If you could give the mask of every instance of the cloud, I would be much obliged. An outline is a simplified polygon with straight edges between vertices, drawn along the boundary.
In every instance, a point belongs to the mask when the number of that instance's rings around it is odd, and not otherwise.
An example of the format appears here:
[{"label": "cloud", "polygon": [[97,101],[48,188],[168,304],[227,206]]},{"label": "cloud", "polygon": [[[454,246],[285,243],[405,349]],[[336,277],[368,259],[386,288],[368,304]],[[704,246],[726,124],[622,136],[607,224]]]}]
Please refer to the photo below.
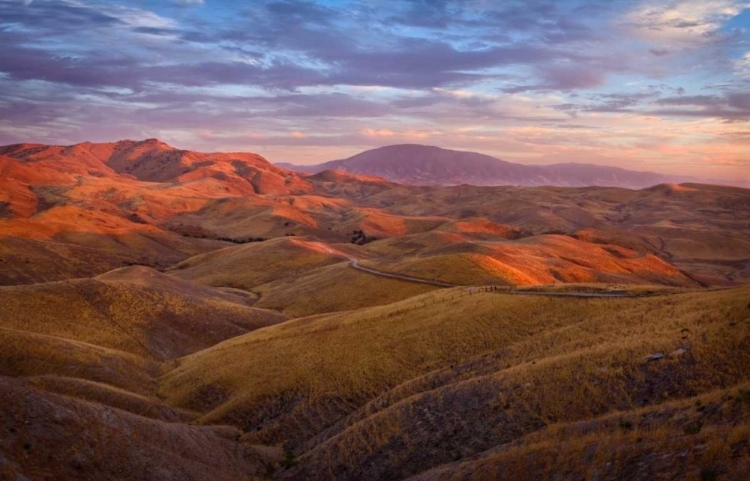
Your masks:
[{"label": "cloud", "polygon": [[576,117],[581,113],[585,112],[598,113],[634,113],[642,111],[644,104],[647,104],[659,96],[660,92],[657,88],[649,88],[643,91],[634,93],[598,94],[588,95],[589,101],[576,103],[566,103],[554,105],[554,109],[564,112],[571,116]]},{"label": "cloud", "polygon": [[76,0],[35,1],[21,9],[20,0],[0,0],[0,138],[13,141],[48,141],[56,143],[160,136],[189,148],[270,149],[279,156],[299,155],[306,159],[331,160],[341,149],[353,154],[358,149],[427,136],[438,145],[491,150],[501,157],[577,160],[576,155],[599,160],[625,156],[649,158],[672,155],[660,142],[689,143],[692,138],[729,140],[729,132],[747,125],[750,63],[745,30],[728,31],[727,23],[743,4],[729,0],[653,2],[599,2],[594,0],[526,1],[393,0],[383,4],[364,0],[261,0],[250,2],[209,2],[198,12],[189,8],[147,8],[148,2]]},{"label": "cloud", "polygon": [[644,2],[627,15],[625,24],[628,29],[643,39],[663,44],[681,45],[700,44],[716,41],[722,38],[721,29],[726,21],[738,15],[744,10],[750,7],[744,0],[684,0],[669,3],[657,2]]},{"label": "cloud", "polygon": [[173,0],[177,5],[186,6],[191,6],[204,5],[206,1],[202,0]]},{"label": "cloud", "polygon": [[727,105],[733,108],[743,110],[750,111],[750,92],[734,92],[726,95]]},{"label": "cloud", "polygon": [[750,78],[750,52],[746,52],[741,58],[734,61],[733,64],[734,69],[738,76],[745,78]]},{"label": "cloud", "polygon": [[737,91],[727,93],[723,95],[707,95],[670,97],[657,100],[657,104],[662,105],[682,107],[678,109],[658,109],[651,112],[665,116],[709,118],[718,118],[732,122],[750,121],[750,92]]},{"label": "cloud", "polygon": [[579,65],[574,64],[572,65],[545,65],[537,68],[537,76],[540,80],[540,83],[529,85],[515,85],[504,88],[503,91],[509,93],[516,93],[534,91],[549,91],[553,90],[562,91],[568,91],[592,88],[600,86],[606,82],[607,70],[603,68],[597,68],[583,64]]},{"label": "cloud", "polygon": [[684,96],[664,98],[658,100],[657,103],[663,105],[695,106],[713,106],[720,105],[723,101],[721,97],[712,95],[701,95],[697,96]]},{"label": "cloud", "polygon": [[651,48],[648,52],[657,57],[662,57],[670,54],[672,52],[668,49],[664,48]]},{"label": "cloud", "polygon": [[[536,85],[516,87],[517,91],[538,90],[571,90],[594,87],[604,82],[611,68],[621,68],[599,52],[582,53],[578,42],[596,39],[595,30],[575,20],[575,12],[544,4],[506,3],[482,13],[459,2],[406,1],[401,3],[404,15],[449,15],[456,20],[432,24],[431,28],[448,29],[452,35],[412,35],[393,28],[388,15],[355,0],[351,11],[302,0],[274,0],[255,3],[244,11],[238,24],[185,27],[176,21],[147,11],[115,4],[95,5],[65,0],[59,3],[46,3],[33,13],[8,12],[10,21],[24,25],[30,31],[43,31],[47,38],[61,37],[61,44],[86,41],[84,49],[74,58],[62,56],[48,47],[29,48],[30,32],[10,45],[9,55],[31,58],[31,66],[11,65],[3,71],[21,80],[35,79],[98,86],[110,81],[112,86],[142,89],[149,81],[189,86],[230,84],[255,85],[270,89],[292,90],[308,86],[379,86],[406,89],[465,86],[489,81],[502,82],[509,77],[498,69],[527,68],[542,82]],[[513,40],[497,36],[497,23],[525,34]],[[117,61],[139,58],[139,65],[127,64],[125,73],[116,67]],[[104,48],[116,30],[121,48]],[[563,48],[569,42],[576,47]]]}]

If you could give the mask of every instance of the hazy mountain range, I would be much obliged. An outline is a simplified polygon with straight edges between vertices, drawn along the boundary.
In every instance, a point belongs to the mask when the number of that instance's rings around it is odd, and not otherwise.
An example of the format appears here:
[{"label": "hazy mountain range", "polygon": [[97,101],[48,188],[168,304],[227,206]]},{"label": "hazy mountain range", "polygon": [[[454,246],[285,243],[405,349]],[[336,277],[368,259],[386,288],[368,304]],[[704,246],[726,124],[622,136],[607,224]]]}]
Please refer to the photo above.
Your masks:
[{"label": "hazy mountain range", "polygon": [[566,163],[547,165],[527,165],[509,162],[487,155],[478,153],[445,149],[438,147],[413,144],[402,144],[383,147],[362,152],[346,159],[331,161],[315,165],[296,165],[288,163],[277,163],[278,166],[298,171],[315,173],[333,169],[363,175],[375,175],[394,182],[419,185],[457,185],[461,184],[484,185],[560,186],[571,187],[594,186],[613,186],[629,188],[643,188],[662,183],[696,182],[697,178],[627,170],[621,168],[579,163]]}]

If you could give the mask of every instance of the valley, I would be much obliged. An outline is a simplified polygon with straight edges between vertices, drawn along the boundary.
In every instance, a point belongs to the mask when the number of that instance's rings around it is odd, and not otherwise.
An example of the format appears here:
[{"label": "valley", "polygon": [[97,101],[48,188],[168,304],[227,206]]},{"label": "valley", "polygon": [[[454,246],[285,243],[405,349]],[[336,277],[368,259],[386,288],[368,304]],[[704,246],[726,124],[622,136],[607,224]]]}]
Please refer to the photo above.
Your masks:
[{"label": "valley", "polygon": [[17,144],[0,147],[0,439],[0,479],[430,480],[549,479],[699,479],[708,471],[728,480],[743,479],[750,463],[750,189],[694,183],[662,183],[643,188],[408,185],[346,171],[298,172],[275,166],[256,154],[188,152],[153,139],[67,146]]}]

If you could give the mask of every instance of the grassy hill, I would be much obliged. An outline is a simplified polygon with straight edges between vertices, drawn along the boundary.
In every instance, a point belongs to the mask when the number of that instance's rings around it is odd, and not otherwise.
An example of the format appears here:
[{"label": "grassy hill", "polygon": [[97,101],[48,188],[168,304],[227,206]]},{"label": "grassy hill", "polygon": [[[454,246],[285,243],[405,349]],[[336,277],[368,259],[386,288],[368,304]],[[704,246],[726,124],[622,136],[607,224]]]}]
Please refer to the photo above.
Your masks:
[{"label": "grassy hill", "polygon": [[253,330],[285,321],[284,315],[253,307],[254,297],[243,291],[211,288],[183,281],[141,266],[119,269],[94,278],[29,285],[0,287],[0,344],[0,425],[1,479],[115,479],[138,477],[145,479],[209,479],[260,479],[278,460],[278,453],[272,448],[236,444],[241,433],[234,427],[190,427],[198,413],[167,406],[156,394],[159,377],[169,368],[172,359]]},{"label": "grassy hill", "polygon": [[[203,412],[202,423],[232,423],[246,432],[245,440],[267,444],[283,444],[299,456],[299,466],[284,475],[294,479],[399,479],[513,441],[553,425],[580,422],[618,412],[629,412],[720,390],[745,386],[750,365],[750,291],[746,288],[720,291],[685,293],[633,299],[565,299],[514,296],[496,293],[471,293],[458,289],[432,292],[390,305],[290,321],[227,341],[187,357],[163,378],[159,392],[174,406]],[[219,404],[205,398],[205,385],[221,393]],[[666,355],[656,362],[647,359],[654,352]]]},{"label": "grassy hill", "polygon": [[316,269],[295,277],[289,277],[258,286],[253,290],[259,294],[260,298],[256,305],[263,308],[278,310],[289,317],[298,317],[331,312],[354,310],[366,307],[387,304],[409,298],[413,296],[434,290],[432,286],[376,276],[349,268],[348,263],[341,263]]},{"label": "grassy hill", "polygon": [[152,419],[105,406],[43,391],[23,380],[0,376],[0,432],[0,451],[3,455],[0,471],[2,479],[45,479],[67,480],[98,479],[177,479],[186,480],[209,479],[222,481],[261,480],[278,456],[265,448],[235,443],[234,438],[240,434],[236,429],[225,427],[203,427]]},{"label": "grassy hill", "polygon": [[536,187],[404,186],[378,178],[328,171],[309,176],[275,167],[253,153],[191,153],[153,140],[65,146],[19,144],[0,148],[0,479],[386,480],[581,479],[689,479],[735,481],[750,469],[750,287],[750,190],[697,184],[665,184],[645,189]]},{"label": "grassy hill", "polygon": [[279,238],[268,241],[227,248],[191,258],[173,267],[169,272],[174,277],[213,286],[229,286],[247,289],[279,279],[298,276],[316,268],[345,261],[342,257],[328,252],[320,243],[307,239]]},{"label": "grassy hill", "polygon": [[249,306],[253,300],[244,292],[224,291],[187,283],[143,267],[133,267],[114,271],[94,279],[82,279],[27,286],[0,287],[0,301],[4,307],[0,313],[0,336],[4,343],[0,356],[0,375],[27,378],[56,392],[71,393],[101,401],[108,400],[124,409],[162,404],[153,398],[156,378],[161,374],[163,362],[207,347],[224,340],[285,320],[283,315]]}]

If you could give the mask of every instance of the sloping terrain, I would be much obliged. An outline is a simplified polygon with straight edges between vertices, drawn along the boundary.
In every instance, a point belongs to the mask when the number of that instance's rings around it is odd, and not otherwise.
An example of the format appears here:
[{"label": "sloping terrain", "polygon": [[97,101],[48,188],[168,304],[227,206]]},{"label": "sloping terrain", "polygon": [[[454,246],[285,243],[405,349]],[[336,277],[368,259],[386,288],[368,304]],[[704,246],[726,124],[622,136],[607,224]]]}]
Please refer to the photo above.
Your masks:
[{"label": "sloping terrain", "polygon": [[[445,289],[386,306],[296,320],[233,339],[181,360],[180,365],[165,376],[160,391],[172,405],[204,412],[203,422],[228,422],[243,429],[246,441],[268,444],[282,443],[298,455],[299,465],[282,476],[295,479],[401,479],[462,457],[521,440],[524,436],[557,424],[573,423],[617,412],[629,412],[732,387],[744,389],[750,369],[750,291],[743,289],[666,295],[648,298],[599,300],[544,298]],[[741,401],[733,418],[742,427],[732,435],[747,432],[747,404]],[[202,394],[205,384],[222,393],[218,404]],[[653,353],[665,353],[663,358],[648,360]]]},{"label": "sloping terrain", "polygon": [[[473,285],[479,284],[524,285],[600,282],[606,283],[655,284],[682,286],[697,284],[677,269],[653,255],[641,253],[614,245],[592,245],[567,236],[555,235],[541,235],[517,240],[497,241],[474,241],[455,234],[448,245],[425,250],[413,257],[405,259],[398,257],[392,260],[382,257],[364,264],[385,271],[399,273],[419,278],[432,279],[457,284]],[[400,239],[419,243],[421,235],[412,235]],[[368,245],[368,249],[379,249],[376,243]]]},{"label": "sloping terrain", "polygon": [[299,317],[331,312],[353,310],[400,301],[436,289],[436,287],[392,278],[376,276],[353,269],[346,262],[309,271],[299,276],[288,277],[257,286],[252,291],[259,293],[258,307],[276,310],[290,317]]},{"label": "sloping terrain", "polygon": [[[471,456],[465,461],[456,461],[409,478],[410,481],[442,480],[498,480],[583,479],[594,477],[632,481],[647,479],[743,479],[750,467],[747,439],[750,435],[749,383],[734,389],[721,389],[689,399],[665,403],[659,406],[639,409],[629,412],[611,414],[585,421],[554,425],[504,446]],[[459,452],[455,458],[463,457]]]},{"label": "sloping terrain", "polygon": [[288,316],[295,317],[386,304],[434,289],[428,286],[370,275],[350,268],[349,255],[357,254],[355,246],[338,245],[334,248],[308,238],[284,237],[263,242],[231,247],[191,258],[178,264],[167,272],[172,276],[209,286],[242,288],[259,296],[256,306],[281,312]]},{"label": "sloping terrain", "polygon": [[286,237],[264,242],[254,243],[241,246],[231,247],[194,257],[176,265],[170,272],[175,277],[214,286],[230,286],[248,289],[272,281],[288,277],[297,277],[312,269],[340,262],[343,260],[340,256],[327,252],[321,243],[308,240]]},{"label": "sloping terrain", "polygon": [[152,140],[66,146],[27,144],[0,147],[0,449],[0,479],[390,480],[403,479],[660,479],[741,479],[749,461],[750,378],[750,275],[750,190],[695,184],[663,184],[648,189],[534,187],[404,186],[375,177],[330,170],[310,176],[280,169],[254,154],[188,152]]},{"label": "sloping terrain", "polygon": [[277,313],[251,307],[253,300],[247,293],[216,289],[190,284],[142,267],[134,267],[117,270],[94,279],[83,279],[25,286],[1,287],[0,336],[3,340],[3,349],[0,353],[0,375],[24,377],[58,392],[78,392],[84,397],[115,399],[118,407],[149,405],[162,362],[208,347],[219,342],[286,319]]},{"label": "sloping terrain", "polygon": [[[437,271],[442,261],[437,255],[479,254],[506,264],[501,246],[486,248],[471,244],[525,240],[528,250],[542,256],[538,263],[510,263],[519,274],[500,275],[496,282],[547,283],[552,282],[662,282],[672,285],[686,282],[680,275],[703,285],[729,285],[750,280],[750,265],[748,235],[750,195],[745,189],[694,184],[664,184],[637,191],[617,188],[501,187],[422,187],[397,185],[376,177],[326,171],[313,175],[299,174],[273,166],[253,153],[201,153],[179,150],[154,139],[142,141],[56,146],[22,144],[0,147],[0,181],[4,187],[0,199],[0,283],[8,285],[94,276],[115,268],[137,264],[164,270],[186,259],[232,245],[292,236],[336,244],[349,242],[356,231],[365,236],[357,242],[368,245],[354,256],[398,269]],[[458,283],[473,284],[496,281],[486,257],[460,257],[461,263],[472,266]],[[577,252],[588,249],[584,243],[603,245],[589,248],[602,263],[539,266],[580,257]],[[566,235],[573,238],[546,250],[545,234]],[[624,253],[630,260],[605,259],[601,249],[611,250],[614,258]],[[664,263],[681,270],[683,274],[666,274]],[[248,285],[244,280],[223,279],[227,284]],[[389,247],[378,251],[377,241],[385,241]],[[597,267],[619,263],[616,269]],[[417,242],[414,235],[426,236]]]},{"label": "sloping terrain", "polygon": [[0,287],[0,301],[4,307],[0,316],[0,328],[69,339],[159,360],[173,358],[204,348],[217,342],[283,320],[278,314],[249,307],[250,301],[246,293],[223,292],[185,282],[143,267],[133,267],[114,271],[94,279],[83,279],[25,286]]},{"label": "sloping terrain", "polygon": [[251,307],[255,299],[245,291],[221,290],[192,284],[141,266],[115,270],[95,278],[21,286],[0,287],[0,344],[0,433],[0,479],[244,479],[260,479],[275,462],[275,450],[237,444],[240,431],[226,427],[189,427],[196,414],[167,406],[155,394],[158,379],[172,359],[211,346],[217,342],[286,320],[279,314]]},{"label": "sloping terrain", "polygon": [[105,406],[43,391],[23,380],[0,376],[0,433],[0,479],[66,480],[136,479],[141,480],[214,480],[229,481],[262,479],[274,460],[266,450],[233,441],[239,432],[230,428],[190,426],[186,424],[154,420]]},{"label": "sloping terrain", "polygon": [[[447,188],[402,188],[371,196],[366,201],[372,205],[385,205],[396,214],[412,216],[439,216],[472,223],[491,223],[496,226],[508,226],[511,230],[506,233],[499,232],[495,239],[519,239],[544,234],[564,234],[589,243],[621,246],[641,254],[654,254],[664,261],[692,274],[693,278],[706,284],[728,284],[750,280],[749,261],[750,244],[746,231],[750,222],[750,190],[697,184],[663,185],[638,191],[607,188],[566,189],[562,188],[498,188],[467,186]],[[492,236],[484,235],[483,240],[490,240]]]}]

